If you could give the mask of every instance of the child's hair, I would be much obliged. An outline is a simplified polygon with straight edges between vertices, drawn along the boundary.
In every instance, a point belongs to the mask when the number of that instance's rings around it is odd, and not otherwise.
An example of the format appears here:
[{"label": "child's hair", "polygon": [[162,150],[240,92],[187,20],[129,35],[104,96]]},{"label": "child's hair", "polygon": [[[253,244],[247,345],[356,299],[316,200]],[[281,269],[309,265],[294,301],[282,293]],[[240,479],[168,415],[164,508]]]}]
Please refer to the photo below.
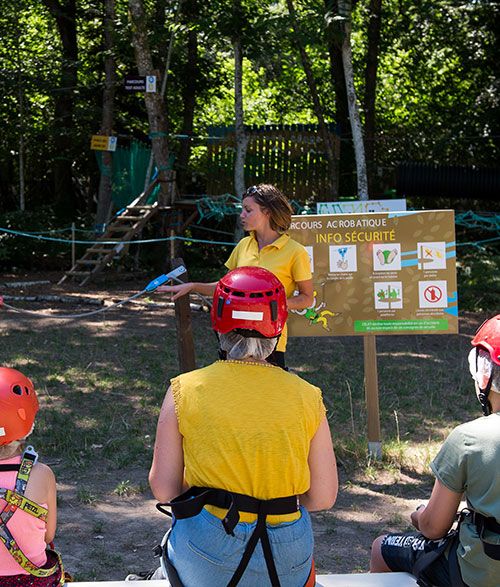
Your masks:
[{"label": "child's hair", "polygon": [[271,229],[281,234],[286,232],[290,228],[293,210],[288,200],[280,190],[271,184],[258,184],[247,189],[243,195],[243,199],[247,197],[252,197],[258,205],[269,213],[269,220]]},{"label": "child's hair", "polygon": [[26,443],[25,438],[20,440],[15,440],[8,444],[0,446],[0,461],[12,458],[22,453],[25,447]]}]

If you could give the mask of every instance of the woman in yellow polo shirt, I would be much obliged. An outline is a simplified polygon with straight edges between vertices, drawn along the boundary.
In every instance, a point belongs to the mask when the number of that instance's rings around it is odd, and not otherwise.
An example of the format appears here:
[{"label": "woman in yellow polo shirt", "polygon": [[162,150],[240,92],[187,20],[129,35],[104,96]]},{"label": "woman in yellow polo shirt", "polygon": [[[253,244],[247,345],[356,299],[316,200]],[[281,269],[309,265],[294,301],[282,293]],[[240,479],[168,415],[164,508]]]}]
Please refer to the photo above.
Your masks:
[{"label": "woman in yellow polo shirt", "polygon": [[286,298],[283,286],[271,272],[258,267],[242,267],[229,272],[220,281],[215,290],[211,315],[213,329],[219,334],[221,347],[227,352],[227,359],[172,379],[159,416],[153,459],[149,479],[154,496],[173,512],[172,528],[163,541],[162,568],[148,575],[152,580],[168,576],[171,586],[196,587],[268,587],[311,587],[315,584],[313,556],[313,534],[309,512],[332,508],[337,496],[338,480],[334,451],[321,390],[297,376],[266,362],[287,319]]},{"label": "woman in yellow polo shirt", "polygon": [[[248,188],[243,196],[242,203],[241,222],[245,231],[251,233],[238,243],[225,264],[229,270],[245,266],[258,266],[269,270],[281,281],[286,291],[288,309],[303,309],[311,306],[313,302],[313,284],[309,257],[305,248],[286,234],[290,226],[293,211],[287,199],[279,189],[270,184],[260,184]],[[209,283],[189,282],[181,285],[159,287],[156,291],[173,293],[173,300],[184,295],[194,292],[209,296],[213,295],[217,282]],[[285,354],[287,339],[286,325],[275,350],[267,361],[285,368]],[[298,291],[298,295],[294,296],[294,291]]]}]

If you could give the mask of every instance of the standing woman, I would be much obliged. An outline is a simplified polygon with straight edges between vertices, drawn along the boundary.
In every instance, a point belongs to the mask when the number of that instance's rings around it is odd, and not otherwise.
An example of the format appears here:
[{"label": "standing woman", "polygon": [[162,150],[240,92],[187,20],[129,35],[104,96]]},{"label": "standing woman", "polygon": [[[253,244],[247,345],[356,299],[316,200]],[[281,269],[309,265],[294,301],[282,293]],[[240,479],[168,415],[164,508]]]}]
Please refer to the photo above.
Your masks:
[{"label": "standing woman", "polygon": [[[309,257],[305,248],[286,233],[290,226],[293,211],[287,199],[279,189],[270,184],[260,184],[248,188],[243,196],[242,203],[241,222],[245,231],[251,233],[236,245],[225,265],[228,270],[246,266],[259,266],[271,271],[281,282],[285,288],[288,310],[300,310],[311,306],[313,302],[313,284]],[[212,296],[217,282],[209,283],[189,282],[181,285],[159,287],[156,291],[173,293],[173,300],[192,292]],[[287,339],[287,330],[286,325],[276,348],[267,360],[271,363],[284,368]],[[298,291],[298,295],[294,296],[294,291]]]}]

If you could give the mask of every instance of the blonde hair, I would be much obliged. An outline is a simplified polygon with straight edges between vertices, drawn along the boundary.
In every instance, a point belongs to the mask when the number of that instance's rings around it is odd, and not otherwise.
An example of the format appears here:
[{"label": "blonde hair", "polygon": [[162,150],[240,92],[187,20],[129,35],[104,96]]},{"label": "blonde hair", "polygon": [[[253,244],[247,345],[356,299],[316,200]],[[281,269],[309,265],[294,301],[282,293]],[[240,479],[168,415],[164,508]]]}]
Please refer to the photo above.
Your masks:
[{"label": "blonde hair", "polygon": [[16,440],[9,443],[5,445],[0,445],[0,461],[8,459],[16,456],[22,453],[25,447],[26,443],[25,438],[20,440]]},{"label": "blonde hair", "polygon": [[227,352],[227,358],[235,360],[249,359],[264,360],[274,351],[277,343],[277,337],[269,338],[246,337],[234,331],[218,335],[221,349]]},{"label": "blonde hair", "polygon": [[253,198],[260,208],[267,211],[269,215],[269,220],[271,229],[281,234],[286,232],[290,228],[293,210],[286,196],[277,188],[270,184],[258,184],[247,189],[243,195],[242,199],[249,197]]}]

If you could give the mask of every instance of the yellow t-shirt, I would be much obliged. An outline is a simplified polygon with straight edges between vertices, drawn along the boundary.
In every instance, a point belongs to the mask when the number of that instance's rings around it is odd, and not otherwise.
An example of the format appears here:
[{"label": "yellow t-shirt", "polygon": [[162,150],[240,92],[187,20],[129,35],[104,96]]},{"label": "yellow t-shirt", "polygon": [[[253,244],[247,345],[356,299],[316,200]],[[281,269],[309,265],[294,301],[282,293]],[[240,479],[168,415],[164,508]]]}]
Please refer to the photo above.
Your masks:
[{"label": "yellow t-shirt", "polygon": [[[276,366],[228,360],[219,361],[207,367],[183,374],[171,380],[175,408],[180,432],[183,438],[183,448],[186,482],[191,486],[214,487],[266,499],[302,494],[311,487],[308,460],[310,444],[325,414],[321,390],[298,377]],[[269,523],[289,521],[299,517],[298,513],[284,516],[268,516]],[[223,510],[206,506],[210,511],[222,518],[224,514]],[[239,518],[245,522],[254,520],[256,515],[244,514]]]},{"label": "yellow t-shirt", "polygon": [[[286,234],[281,235],[278,239],[271,244],[264,247],[259,251],[258,243],[253,233],[251,235],[242,239],[233,250],[225,265],[229,270],[245,266],[258,266],[269,270],[280,280],[284,287],[287,297],[291,297],[296,287],[297,282],[308,280],[312,278],[309,256],[305,248]],[[287,336],[287,329],[286,324],[275,350],[284,352],[286,348]]]}]

